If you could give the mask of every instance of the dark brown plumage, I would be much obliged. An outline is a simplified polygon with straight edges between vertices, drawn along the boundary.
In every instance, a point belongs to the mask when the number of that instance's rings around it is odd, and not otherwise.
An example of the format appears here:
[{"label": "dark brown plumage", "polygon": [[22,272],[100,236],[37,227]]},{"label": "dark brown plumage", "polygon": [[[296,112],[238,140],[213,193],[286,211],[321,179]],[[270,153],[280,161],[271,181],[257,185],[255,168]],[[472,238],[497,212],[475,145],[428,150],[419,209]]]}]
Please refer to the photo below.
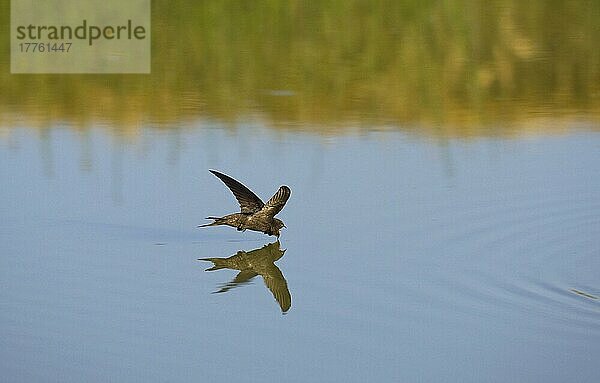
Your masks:
[{"label": "dark brown plumage", "polygon": [[240,231],[249,230],[258,231],[270,235],[280,236],[280,229],[286,226],[281,220],[273,217],[282,210],[291,194],[290,188],[286,186],[281,186],[275,194],[264,204],[260,198],[244,185],[232,178],[224,174],[214,170],[209,171],[222,180],[235,196],[240,206],[240,213],[235,213],[220,217],[207,217],[207,219],[213,219],[214,222],[198,226],[201,227],[224,225],[235,227]]},{"label": "dark brown plumage", "polygon": [[221,269],[231,269],[240,271],[232,281],[221,286],[215,293],[224,293],[231,289],[245,284],[258,275],[261,275],[267,288],[269,289],[278,303],[283,313],[287,312],[291,306],[291,295],[288,288],[286,279],[281,271],[274,263],[282,257],[286,250],[280,248],[280,243],[277,241],[261,248],[246,252],[244,251],[239,251],[234,255],[228,258],[203,258],[198,260],[208,261],[212,262],[214,266],[205,271],[213,271]]}]

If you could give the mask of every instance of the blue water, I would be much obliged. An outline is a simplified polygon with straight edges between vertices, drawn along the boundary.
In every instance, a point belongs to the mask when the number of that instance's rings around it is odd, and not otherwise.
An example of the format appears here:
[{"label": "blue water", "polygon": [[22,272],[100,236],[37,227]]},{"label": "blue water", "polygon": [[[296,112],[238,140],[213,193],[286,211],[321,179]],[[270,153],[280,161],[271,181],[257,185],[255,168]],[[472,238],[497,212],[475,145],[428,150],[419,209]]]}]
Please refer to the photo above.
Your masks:
[{"label": "blue water", "polygon": [[[47,129],[5,128],[0,135],[0,367],[4,381],[113,382],[340,381],[599,382],[600,328],[600,138],[592,123],[564,134],[505,138],[433,139],[395,131],[332,136],[267,130],[258,123],[241,124],[232,130],[204,120],[181,129],[161,130],[146,127],[136,136],[119,135],[104,126],[78,131],[56,125]],[[285,316],[260,276],[221,294],[212,294],[236,276],[237,270],[203,271],[211,265],[197,258],[226,257],[274,242],[275,238],[225,227],[198,229],[206,216],[233,213],[238,207],[228,189],[207,170],[216,168],[240,180],[266,201],[282,183],[291,186],[292,196],[279,216],[287,225],[280,240],[286,254],[276,263],[286,280],[293,302]]]}]

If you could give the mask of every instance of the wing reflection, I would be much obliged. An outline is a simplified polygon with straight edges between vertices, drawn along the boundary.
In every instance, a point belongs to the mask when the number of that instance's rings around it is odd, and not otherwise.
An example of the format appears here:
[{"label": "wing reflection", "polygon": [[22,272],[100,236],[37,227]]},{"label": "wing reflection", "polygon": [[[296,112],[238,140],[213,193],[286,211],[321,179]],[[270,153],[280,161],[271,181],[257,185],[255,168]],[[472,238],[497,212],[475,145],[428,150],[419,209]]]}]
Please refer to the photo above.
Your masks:
[{"label": "wing reflection", "polygon": [[213,263],[213,267],[206,269],[206,271],[213,271],[223,269],[239,270],[240,271],[233,280],[220,286],[219,290],[213,293],[224,293],[236,287],[249,283],[252,279],[258,275],[262,276],[265,284],[271,292],[284,314],[291,308],[291,295],[288,289],[287,282],[281,270],[273,263],[283,257],[286,250],[280,248],[280,242],[277,241],[266,245],[261,248],[248,251],[239,251],[234,255],[228,258],[202,258],[198,260],[209,261]]}]

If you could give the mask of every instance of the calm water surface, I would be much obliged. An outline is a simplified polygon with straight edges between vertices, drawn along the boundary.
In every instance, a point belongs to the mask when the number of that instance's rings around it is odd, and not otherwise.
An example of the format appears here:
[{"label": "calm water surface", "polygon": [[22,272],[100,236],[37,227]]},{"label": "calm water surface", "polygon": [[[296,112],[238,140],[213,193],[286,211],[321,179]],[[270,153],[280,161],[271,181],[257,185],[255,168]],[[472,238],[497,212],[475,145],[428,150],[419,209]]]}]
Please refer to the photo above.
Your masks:
[{"label": "calm water surface", "polygon": [[[12,381],[211,381],[280,379],[286,381],[446,380],[465,381],[596,381],[600,339],[600,257],[600,202],[598,198],[600,137],[583,129],[566,135],[510,139],[446,140],[443,144],[397,132],[376,132],[338,137],[274,133],[257,124],[240,124],[234,135],[211,123],[200,121],[197,128],[163,131],[144,127],[134,140],[114,136],[99,128],[82,133],[58,126],[41,133],[27,129],[12,129],[0,140],[1,208],[0,239],[2,279],[0,325],[2,344],[1,370]],[[291,307],[285,315],[259,275],[241,283],[232,282],[238,270],[203,271],[212,265],[197,258],[225,257],[262,248],[275,240],[260,234],[225,228],[196,229],[205,216],[233,212],[237,205],[223,184],[206,170],[211,167],[238,177],[265,199],[283,182],[292,187],[293,195],[280,216],[288,226],[279,242],[285,254],[276,263],[291,293]]]}]

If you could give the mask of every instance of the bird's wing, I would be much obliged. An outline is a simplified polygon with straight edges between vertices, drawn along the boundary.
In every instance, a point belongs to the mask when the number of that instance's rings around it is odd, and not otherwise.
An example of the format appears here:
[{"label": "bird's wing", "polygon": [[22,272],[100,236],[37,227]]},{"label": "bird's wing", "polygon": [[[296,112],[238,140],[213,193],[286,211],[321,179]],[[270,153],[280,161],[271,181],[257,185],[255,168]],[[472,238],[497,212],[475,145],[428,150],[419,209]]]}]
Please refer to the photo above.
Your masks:
[{"label": "bird's wing", "polygon": [[241,270],[232,281],[225,283],[220,286],[219,290],[212,292],[215,293],[224,293],[232,289],[250,283],[251,279],[258,275],[257,273],[251,270]]},{"label": "bird's wing", "polygon": [[250,280],[258,275],[255,271],[247,269],[248,270],[241,270],[236,276],[230,283],[231,284],[239,285],[241,284],[248,283]]},{"label": "bird's wing", "polygon": [[234,195],[240,206],[242,214],[251,214],[260,210],[265,205],[260,198],[244,185],[232,178],[224,174],[214,170],[209,171],[224,182]]},{"label": "bird's wing", "polygon": [[289,187],[284,185],[279,188],[277,192],[273,195],[261,209],[261,213],[272,218],[273,217],[282,210],[285,205],[291,194],[291,191]]},{"label": "bird's wing", "polygon": [[291,295],[288,288],[286,279],[284,277],[280,269],[276,265],[272,264],[269,268],[266,273],[262,274],[263,279],[267,287],[271,292],[278,303],[283,313],[287,312],[291,306]]}]

